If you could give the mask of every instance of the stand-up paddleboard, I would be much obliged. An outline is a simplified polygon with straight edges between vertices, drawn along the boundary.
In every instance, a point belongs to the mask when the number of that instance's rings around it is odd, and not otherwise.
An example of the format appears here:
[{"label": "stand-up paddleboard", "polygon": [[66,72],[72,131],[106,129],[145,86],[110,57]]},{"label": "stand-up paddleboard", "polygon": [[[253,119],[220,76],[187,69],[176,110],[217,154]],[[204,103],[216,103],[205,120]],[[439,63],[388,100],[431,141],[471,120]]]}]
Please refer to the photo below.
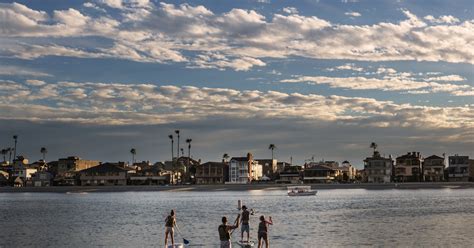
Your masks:
[{"label": "stand-up paddleboard", "polygon": [[185,245],[181,243],[175,243],[174,246],[170,244],[166,247],[168,248],[185,248]]},{"label": "stand-up paddleboard", "polygon": [[255,243],[254,241],[237,241],[237,244],[241,247],[249,248],[254,247]]}]

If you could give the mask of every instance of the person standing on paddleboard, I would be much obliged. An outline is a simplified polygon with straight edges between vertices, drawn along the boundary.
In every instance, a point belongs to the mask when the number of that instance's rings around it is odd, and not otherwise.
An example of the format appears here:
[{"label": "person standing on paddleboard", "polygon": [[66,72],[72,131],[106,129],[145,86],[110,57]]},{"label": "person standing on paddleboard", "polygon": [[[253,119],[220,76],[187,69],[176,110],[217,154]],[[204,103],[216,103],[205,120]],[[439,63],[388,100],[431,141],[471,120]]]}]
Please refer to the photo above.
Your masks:
[{"label": "person standing on paddleboard", "polygon": [[269,220],[266,220],[264,216],[262,215],[260,218],[260,222],[258,228],[258,248],[264,247],[263,246],[262,240],[265,241],[265,247],[268,248],[269,248],[268,233],[268,225],[273,225],[272,219],[270,215]]},{"label": "person standing on paddleboard", "polygon": [[243,212],[242,210],[241,227],[241,242],[244,242],[243,238],[244,234],[244,232],[247,232],[247,242],[249,242],[250,236],[249,231],[250,233],[249,219],[250,213],[245,205],[243,205],[242,208]]},{"label": "person standing on paddleboard", "polygon": [[174,210],[171,210],[170,215],[167,216],[165,220],[165,247],[168,247],[168,235],[170,236],[172,245],[174,248],[174,228],[176,225],[176,221],[175,214]]},{"label": "person standing on paddleboard", "polygon": [[227,224],[227,220],[226,216],[222,217],[222,223],[218,228],[219,237],[220,241],[220,248],[231,248],[231,231],[239,227],[240,218],[240,214],[239,213],[234,223],[234,225],[229,225]]}]

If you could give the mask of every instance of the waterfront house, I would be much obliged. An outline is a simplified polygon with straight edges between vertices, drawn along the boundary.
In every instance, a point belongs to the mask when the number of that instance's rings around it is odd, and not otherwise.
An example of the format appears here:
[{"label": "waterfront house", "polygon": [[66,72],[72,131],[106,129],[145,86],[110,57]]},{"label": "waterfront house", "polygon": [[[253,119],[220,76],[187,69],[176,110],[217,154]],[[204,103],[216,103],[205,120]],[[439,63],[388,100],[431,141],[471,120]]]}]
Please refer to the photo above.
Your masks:
[{"label": "waterfront house", "polygon": [[355,167],[351,165],[351,163],[350,162],[346,160],[347,161],[343,161],[341,166],[336,168],[340,170],[341,174],[340,179],[340,181],[345,182],[350,182],[354,181],[357,174],[357,171]]},{"label": "waterfront house", "polygon": [[423,159],[419,152],[408,152],[407,154],[400,156],[396,158],[395,173],[395,181],[400,182],[417,182],[421,181],[422,175],[422,165]]},{"label": "waterfront house", "polygon": [[196,171],[196,184],[222,184],[229,180],[229,173],[228,164],[223,162],[207,162],[197,166]]},{"label": "waterfront house", "polygon": [[173,183],[173,172],[169,171],[163,169],[161,164],[155,163],[154,165],[142,166],[140,170],[133,174],[129,174],[129,178],[130,184],[135,185],[165,185]]},{"label": "waterfront house", "polygon": [[15,177],[13,181],[13,186],[16,187],[24,187],[26,183],[25,182],[21,177]]},{"label": "waterfront house", "polygon": [[[15,179],[20,178],[23,185],[21,186],[25,186],[31,182],[32,175],[37,172],[36,168],[32,167],[28,164],[28,160],[23,157],[24,156],[18,156],[13,162],[10,178],[14,180],[15,183]],[[17,186],[20,186],[17,184],[20,184],[20,180],[16,180]]]},{"label": "waterfront house", "polygon": [[50,164],[55,166],[51,166],[50,171],[55,175],[54,182],[55,185],[77,185],[78,183],[77,175],[79,171],[91,168],[100,164],[100,162],[95,160],[84,160],[76,156],[68,156],[70,157],[60,159],[55,163]]},{"label": "waterfront house", "polygon": [[265,176],[269,178],[274,179],[278,171],[277,170],[277,160],[275,159],[256,159],[255,161],[262,166],[262,172],[263,176]]},{"label": "waterfront house", "polygon": [[0,171],[0,186],[7,186],[9,183],[9,173],[5,171],[1,170]]},{"label": "waterfront house", "polygon": [[85,186],[92,185],[92,186],[99,185],[127,185],[127,178],[129,173],[133,174],[136,171],[130,167],[124,166],[124,163],[105,163],[94,166],[90,168],[79,171],[79,176],[81,185]]},{"label": "waterfront house", "polygon": [[249,152],[246,157],[232,157],[229,162],[229,183],[249,183],[253,181],[259,180],[262,176],[262,166],[258,162],[253,159],[253,155]]},{"label": "waterfront house", "polygon": [[195,177],[197,165],[198,167],[201,162],[201,160],[195,160],[189,157],[182,156],[176,159],[176,164],[180,170],[181,174],[182,172],[181,180],[182,182],[195,183]]},{"label": "waterfront house", "polygon": [[151,166],[153,165],[149,162],[151,161],[142,161],[140,162],[136,162],[132,164],[132,168],[133,167],[138,171],[139,171],[144,168],[146,168]]},{"label": "waterfront house", "polygon": [[444,174],[445,166],[445,158],[434,155],[432,155],[424,159],[423,164],[423,181],[432,182],[446,181],[445,180]]},{"label": "waterfront house", "polygon": [[453,156],[449,156],[448,179],[450,181],[469,181],[470,173],[470,163],[469,156],[461,156],[457,154]]},{"label": "waterfront house", "polygon": [[474,181],[474,159],[469,159],[469,181]]},{"label": "waterfront house", "polygon": [[298,184],[302,182],[302,178],[303,170],[302,166],[292,166],[288,165],[283,168],[283,169],[279,174],[279,179],[276,180],[276,183],[287,183]]},{"label": "waterfront house", "polygon": [[307,165],[305,166],[303,179],[304,183],[328,183],[336,181],[336,178],[342,173],[336,168],[334,168],[328,165],[318,164],[316,164],[311,166]]},{"label": "waterfront house", "polygon": [[287,162],[281,161],[277,161],[277,173],[279,173],[283,171],[284,171],[284,170],[286,166],[290,166],[293,165]]},{"label": "waterfront house", "polygon": [[374,151],[372,157],[367,157],[364,161],[364,171],[367,178],[367,182],[372,183],[387,183],[391,182],[392,173],[393,167],[393,161],[390,155],[389,158],[382,157],[378,151]]},{"label": "waterfront house", "polygon": [[53,177],[50,172],[44,171],[37,171],[37,172],[33,174],[31,179],[32,183],[32,186],[37,187],[44,187],[51,186],[52,181]]}]

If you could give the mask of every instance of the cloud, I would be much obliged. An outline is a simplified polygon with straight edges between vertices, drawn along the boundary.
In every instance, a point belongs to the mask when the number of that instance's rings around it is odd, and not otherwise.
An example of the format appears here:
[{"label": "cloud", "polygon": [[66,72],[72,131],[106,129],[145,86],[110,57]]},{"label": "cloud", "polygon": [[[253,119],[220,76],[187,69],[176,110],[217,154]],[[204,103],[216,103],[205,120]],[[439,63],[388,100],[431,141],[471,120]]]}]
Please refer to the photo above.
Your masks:
[{"label": "cloud", "polygon": [[344,14],[347,16],[355,17],[359,17],[362,15],[358,12],[345,12]]},{"label": "cloud", "polygon": [[447,15],[440,16],[439,18],[436,18],[431,15],[427,15],[429,16],[425,16],[424,19],[432,23],[441,24],[445,24],[443,23],[450,24],[454,24],[459,22],[461,21],[457,18],[450,15],[447,16]]},{"label": "cloud", "polygon": [[[474,25],[472,21],[461,21],[449,16],[420,18],[407,10],[403,10],[406,18],[398,22],[381,22],[368,25],[348,25],[333,23],[315,16],[306,16],[298,14],[297,9],[289,7],[284,9],[284,15],[276,13],[267,17],[256,11],[235,8],[227,12],[215,13],[202,5],[154,3],[134,0],[136,1],[102,1],[103,5],[115,8],[117,15],[100,14],[83,12],[70,8],[66,10],[54,10],[51,17],[45,12],[34,10],[20,4],[0,4],[0,17],[3,21],[3,27],[0,31],[4,41],[0,47],[0,55],[11,57],[32,59],[44,56],[68,56],[98,58],[116,58],[155,63],[186,62],[186,66],[194,68],[207,68],[243,70],[250,70],[256,66],[266,66],[265,60],[271,58],[282,59],[295,56],[317,59],[347,59],[365,61],[388,61],[403,60],[426,61],[441,61],[455,63],[474,63],[474,45],[471,41],[474,37]],[[107,42],[98,45],[83,41],[91,37],[100,37]],[[202,57],[211,54],[218,55],[227,59],[220,60],[215,58],[210,61]],[[43,37],[48,37],[49,43],[45,45]]]},{"label": "cloud", "polygon": [[282,11],[288,14],[297,14],[299,13],[297,9],[294,7],[286,7],[282,9]]},{"label": "cloud", "polygon": [[360,72],[364,71],[364,68],[358,67],[353,63],[347,63],[345,64],[331,68],[327,68],[328,71],[343,70],[348,70]]},{"label": "cloud", "polygon": [[233,89],[186,86],[157,86],[145,84],[118,84],[64,82],[31,85],[32,81],[23,84],[10,81],[0,81],[0,87],[5,94],[0,95],[0,111],[4,120],[26,120],[38,122],[56,121],[80,123],[94,125],[145,125],[204,120],[215,118],[251,119],[255,118],[288,120],[293,119],[304,121],[321,121],[346,125],[355,125],[381,127],[414,127],[423,129],[430,128],[474,128],[474,106],[445,107],[421,106],[406,104],[399,104],[389,101],[381,101],[370,98],[335,96],[325,96],[313,94],[287,93],[275,91],[237,90]]},{"label": "cloud", "polygon": [[44,81],[40,80],[29,79],[25,81],[28,85],[35,86],[42,86],[46,84]]},{"label": "cloud", "polygon": [[117,8],[119,9],[123,7],[122,2],[122,0],[100,0],[99,2],[108,6],[112,8]]},{"label": "cloud", "polygon": [[51,77],[52,75],[42,72],[25,68],[21,67],[13,66],[4,66],[0,67],[0,75],[13,76],[25,76],[44,77]]},{"label": "cloud", "polygon": [[[358,67],[351,63],[348,63],[343,65],[327,69],[328,71],[345,70],[351,70],[360,73],[356,76],[346,77],[324,76],[294,76],[293,78],[281,80],[282,83],[295,83],[326,84],[333,88],[341,88],[355,90],[369,90],[398,91],[413,94],[419,94],[438,93],[442,92],[457,96],[470,96],[474,90],[473,86],[465,84],[444,83],[447,82],[459,82],[467,80],[459,75],[448,75],[432,77],[433,73],[420,73],[416,74],[408,72],[397,72],[394,68],[379,67],[373,72],[365,72],[366,69]],[[368,75],[375,75],[371,77]]]}]

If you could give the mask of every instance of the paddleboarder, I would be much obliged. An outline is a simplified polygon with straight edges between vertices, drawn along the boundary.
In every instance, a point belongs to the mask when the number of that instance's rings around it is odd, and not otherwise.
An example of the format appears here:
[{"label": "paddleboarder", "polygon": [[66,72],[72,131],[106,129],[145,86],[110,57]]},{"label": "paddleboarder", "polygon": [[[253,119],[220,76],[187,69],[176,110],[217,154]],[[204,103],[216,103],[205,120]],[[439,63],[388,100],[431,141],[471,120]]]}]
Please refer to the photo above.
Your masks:
[{"label": "paddleboarder", "polygon": [[168,247],[168,235],[170,236],[172,245],[174,248],[174,228],[176,225],[176,221],[175,214],[174,210],[171,210],[170,215],[167,216],[165,220],[165,247]]},{"label": "paddleboarder", "polygon": [[266,220],[264,216],[262,215],[260,218],[260,222],[258,228],[258,248],[264,247],[263,246],[263,241],[265,241],[265,247],[268,248],[269,248],[268,233],[268,225],[273,225],[272,219],[270,215],[269,220]]},{"label": "paddleboarder", "polygon": [[218,228],[219,237],[220,241],[220,248],[231,248],[231,231],[239,227],[240,218],[240,214],[239,213],[234,223],[234,225],[229,225],[227,224],[227,220],[226,216],[222,217],[222,223]]},{"label": "paddleboarder", "polygon": [[250,213],[245,205],[243,205],[242,208],[241,228],[241,242],[244,242],[243,238],[244,236],[244,232],[248,233],[247,234],[247,238],[246,242],[248,243],[250,239],[250,236],[249,231],[250,233],[249,219]]}]

